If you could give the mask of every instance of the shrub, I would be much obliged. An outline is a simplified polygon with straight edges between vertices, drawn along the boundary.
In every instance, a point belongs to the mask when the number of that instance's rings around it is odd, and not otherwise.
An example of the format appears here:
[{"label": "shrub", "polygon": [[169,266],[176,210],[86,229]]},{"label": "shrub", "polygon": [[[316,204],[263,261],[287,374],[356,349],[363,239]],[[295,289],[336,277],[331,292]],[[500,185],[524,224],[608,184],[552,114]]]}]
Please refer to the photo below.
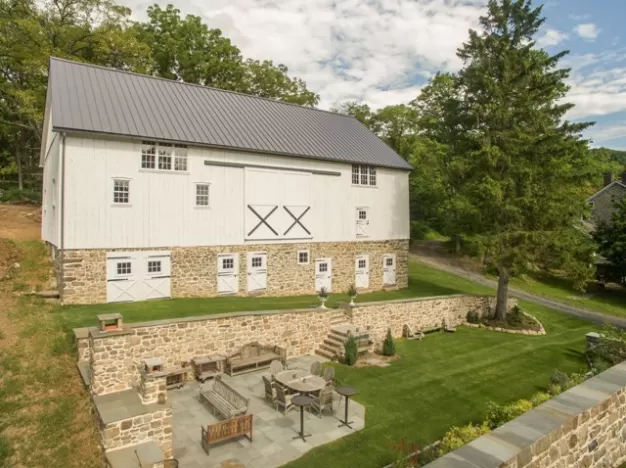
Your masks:
[{"label": "shrub", "polygon": [[410,236],[412,240],[423,240],[431,230],[427,224],[421,221],[412,221],[410,228]]},{"label": "shrub", "polygon": [[465,445],[475,439],[489,432],[489,428],[486,424],[476,425],[468,424],[467,426],[459,427],[454,426],[450,428],[441,441],[439,448],[439,456],[442,456]]},{"label": "shrub", "polygon": [[418,459],[418,449],[415,443],[408,445],[404,439],[399,443],[391,443],[389,444],[392,449],[397,455],[397,460],[392,464],[393,468],[415,468],[420,466]]},{"label": "shrub", "polygon": [[560,395],[558,394],[562,393],[563,389],[560,385],[556,384],[550,384],[548,388],[548,393],[553,396]]},{"label": "shrub", "polygon": [[533,406],[534,407],[538,406],[550,400],[553,396],[548,393],[544,392],[536,392],[531,398],[531,402]]},{"label": "shrub", "polygon": [[351,284],[347,292],[350,297],[356,297],[357,295],[357,290],[354,284]]},{"label": "shrub", "polygon": [[524,321],[524,314],[522,310],[519,306],[516,305],[506,317],[507,322],[512,325],[521,325]]},{"label": "shrub", "polygon": [[569,375],[569,381],[568,388],[571,388],[579,385],[586,381],[588,379],[588,375],[584,372],[579,372],[581,373],[573,373]]},{"label": "shrub", "polygon": [[476,324],[480,322],[480,316],[478,312],[479,311],[469,311],[466,316],[466,321],[469,323]]},{"label": "shrub", "polygon": [[551,376],[551,385],[559,386],[562,390],[568,388],[570,381],[569,376],[565,373],[556,369]]},{"label": "shrub", "polygon": [[513,403],[503,406],[490,402],[488,406],[485,424],[491,429],[494,429],[519,416],[520,416],[534,407],[531,401],[521,399]]},{"label": "shrub", "polygon": [[358,354],[358,348],[356,340],[353,335],[349,335],[348,340],[344,343],[345,359],[345,363],[351,366],[355,364],[357,360]]},{"label": "shrub", "polygon": [[396,353],[395,343],[394,343],[390,328],[388,328],[387,334],[382,347],[382,354],[385,356],[394,356]]},{"label": "shrub", "polygon": [[326,287],[321,287],[318,293],[318,297],[324,299],[328,297],[328,292]]}]

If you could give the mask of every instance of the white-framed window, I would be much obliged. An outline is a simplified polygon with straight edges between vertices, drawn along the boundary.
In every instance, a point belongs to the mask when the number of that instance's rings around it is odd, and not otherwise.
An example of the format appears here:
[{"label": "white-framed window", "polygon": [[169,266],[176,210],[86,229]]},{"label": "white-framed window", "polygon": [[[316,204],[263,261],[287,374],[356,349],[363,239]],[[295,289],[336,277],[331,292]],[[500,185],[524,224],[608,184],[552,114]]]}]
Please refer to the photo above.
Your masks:
[{"label": "white-framed window", "polygon": [[132,272],[131,262],[117,262],[116,267],[116,271],[118,276],[130,275]]},{"label": "white-framed window", "polygon": [[188,165],[188,152],[187,145],[176,144],[174,147],[174,171],[187,171]]},{"label": "white-framed window", "polygon": [[364,259],[359,259],[358,262],[358,267],[359,269],[363,269],[366,268],[367,264],[366,260]]},{"label": "white-framed window", "polygon": [[328,270],[328,263],[319,263],[318,269],[320,273],[327,272]]},{"label": "white-framed window", "polygon": [[251,262],[251,266],[254,268],[258,268],[262,267],[263,263],[263,261],[262,257],[252,257]]},{"label": "white-framed window", "polygon": [[377,174],[376,167],[372,166],[364,165],[352,165],[352,175],[351,179],[353,185],[372,186],[376,186],[377,182]]},{"label": "white-framed window", "polygon": [[129,204],[129,193],[130,179],[113,179],[113,202],[116,204]]},{"label": "white-framed window", "polygon": [[361,220],[367,220],[367,210],[365,209],[359,209],[358,212],[358,219]]},{"label": "white-framed window", "polygon": [[172,170],[172,144],[158,144],[158,170]]},{"label": "white-framed window", "polygon": [[210,184],[206,183],[196,183],[196,206],[201,207],[209,207],[209,190]]},{"label": "white-framed window", "polygon": [[152,141],[142,141],[142,156],[141,167],[145,169],[155,169],[156,165],[156,143]]},{"label": "white-framed window", "polygon": [[300,250],[297,252],[297,256],[298,264],[309,264],[309,251],[307,250]]},{"label": "white-framed window", "polygon": [[393,258],[391,257],[387,257],[385,260],[385,265],[388,267],[392,267],[394,263]]},{"label": "white-framed window", "polygon": [[231,258],[223,258],[222,261],[222,268],[225,270],[234,268],[234,258],[230,257]]},{"label": "white-framed window", "polygon": [[148,273],[159,273],[162,271],[162,267],[161,262],[160,260],[151,261],[153,260],[149,261],[148,262]]}]

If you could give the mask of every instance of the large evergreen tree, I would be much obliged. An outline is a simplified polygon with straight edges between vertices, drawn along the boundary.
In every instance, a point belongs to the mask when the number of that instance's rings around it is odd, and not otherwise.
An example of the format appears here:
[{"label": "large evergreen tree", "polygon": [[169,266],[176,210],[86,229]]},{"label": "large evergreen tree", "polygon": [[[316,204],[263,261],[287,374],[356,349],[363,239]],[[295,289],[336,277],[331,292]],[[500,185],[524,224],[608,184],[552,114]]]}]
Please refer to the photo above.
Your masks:
[{"label": "large evergreen tree", "polygon": [[465,64],[459,74],[464,129],[456,157],[460,158],[463,175],[458,182],[461,212],[456,216],[457,230],[477,239],[485,249],[487,259],[497,271],[499,278],[496,315],[500,320],[505,316],[510,274],[525,268],[553,264],[557,255],[565,271],[574,272],[582,283],[589,274],[589,255],[591,250],[575,228],[584,211],[585,201],[583,178],[589,164],[588,143],[580,133],[591,124],[569,122],[563,118],[572,105],[562,102],[569,88],[565,82],[570,70],[557,68],[566,51],[552,56],[535,46],[533,39],[543,22],[541,7],[533,8],[530,0],[489,0],[487,14],[480,19],[482,31],[470,31],[470,38],[457,52]]}]

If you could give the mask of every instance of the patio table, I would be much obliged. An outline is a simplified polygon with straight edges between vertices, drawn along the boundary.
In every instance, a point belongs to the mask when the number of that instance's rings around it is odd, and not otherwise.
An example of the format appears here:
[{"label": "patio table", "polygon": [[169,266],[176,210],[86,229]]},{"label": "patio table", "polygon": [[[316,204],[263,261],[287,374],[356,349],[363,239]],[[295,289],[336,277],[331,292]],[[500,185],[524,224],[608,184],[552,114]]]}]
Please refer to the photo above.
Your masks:
[{"label": "patio table", "polygon": [[322,377],[311,375],[310,372],[302,370],[285,370],[274,375],[275,380],[282,385],[296,392],[304,394],[313,393],[321,390],[325,387],[326,382]]}]

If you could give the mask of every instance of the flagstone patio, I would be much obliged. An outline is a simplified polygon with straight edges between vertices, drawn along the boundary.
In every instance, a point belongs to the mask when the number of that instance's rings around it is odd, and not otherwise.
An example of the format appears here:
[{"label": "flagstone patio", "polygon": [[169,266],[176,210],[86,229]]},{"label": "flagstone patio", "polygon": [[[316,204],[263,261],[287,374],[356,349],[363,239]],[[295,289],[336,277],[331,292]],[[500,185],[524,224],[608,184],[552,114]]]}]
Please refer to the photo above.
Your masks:
[{"label": "flagstone patio", "polygon": [[[248,414],[253,414],[253,438],[252,443],[243,437],[213,445],[208,456],[204,451],[200,442],[200,428],[218,421],[200,401],[198,396],[201,388],[211,388],[212,380],[202,384],[195,382],[188,382],[183,389],[168,391],[168,398],[173,410],[173,430],[174,456],[183,468],[220,468],[224,466],[233,466],[251,468],[271,468],[280,466],[299,457],[313,448],[354,433],[364,427],[365,408],[351,399],[349,405],[349,420],[353,421],[352,429],[345,427],[339,428],[339,419],[343,419],[344,411],[344,399],[335,393],[333,402],[334,414],[326,410],[321,419],[315,414],[305,412],[304,420],[305,432],[312,435],[304,442],[300,439],[294,439],[300,428],[300,412],[296,407],[284,415],[265,402],[262,375],[269,376],[269,369],[233,377],[223,376],[223,380],[249,400]],[[308,370],[314,361],[324,362],[319,356],[306,356],[288,360],[288,369],[298,368]]]}]

